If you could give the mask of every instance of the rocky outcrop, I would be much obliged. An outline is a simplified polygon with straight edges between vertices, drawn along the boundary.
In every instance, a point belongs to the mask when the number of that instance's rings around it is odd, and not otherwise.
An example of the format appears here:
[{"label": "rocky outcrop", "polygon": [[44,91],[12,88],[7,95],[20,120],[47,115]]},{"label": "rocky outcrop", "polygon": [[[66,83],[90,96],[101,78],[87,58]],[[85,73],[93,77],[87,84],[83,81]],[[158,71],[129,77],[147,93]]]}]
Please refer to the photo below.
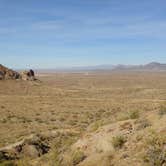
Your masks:
[{"label": "rocky outcrop", "polygon": [[33,159],[40,157],[45,154],[48,153],[51,147],[50,146],[50,141],[56,139],[60,135],[80,134],[77,131],[69,129],[63,130],[59,129],[61,130],[56,130],[45,132],[38,134],[33,134],[24,138],[24,139],[20,141],[10,145],[0,148],[0,163],[4,161],[21,159],[25,157],[27,157]]},{"label": "rocky outcrop", "polygon": [[0,64],[0,80],[16,79],[20,79],[28,81],[32,81],[36,80],[35,76],[35,72],[31,69],[29,71],[25,71],[21,73],[21,74],[4,66]]},{"label": "rocky outcrop", "polygon": [[34,71],[31,69],[28,71],[26,71],[22,72],[21,76],[23,80],[28,80],[32,81],[36,80]]},{"label": "rocky outcrop", "polygon": [[12,145],[2,148],[0,148],[0,161],[11,160],[15,160],[24,157],[24,156],[32,158],[36,158],[39,157],[44,154],[48,152],[50,148],[48,144],[47,144],[45,139],[38,135],[31,135],[23,140]]},{"label": "rocky outcrop", "polygon": [[7,79],[20,79],[21,77],[21,75],[17,72],[10,69],[0,64],[0,80]]}]

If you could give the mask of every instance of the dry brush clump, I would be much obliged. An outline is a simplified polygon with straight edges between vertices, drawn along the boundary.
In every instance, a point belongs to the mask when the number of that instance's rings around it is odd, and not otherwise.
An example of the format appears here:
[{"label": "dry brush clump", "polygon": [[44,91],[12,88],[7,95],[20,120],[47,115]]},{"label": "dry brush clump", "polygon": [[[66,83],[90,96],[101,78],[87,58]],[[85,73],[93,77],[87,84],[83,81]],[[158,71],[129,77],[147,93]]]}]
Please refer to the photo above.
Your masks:
[{"label": "dry brush clump", "polygon": [[148,138],[146,141],[146,148],[144,156],[143,155],[144,160],[148,165],[153,166],[165,166],[166,164],[166,137],[165,135],[161,135],[158,133],[152,133]]},{"label": "dry brush clump", "polygon": [[150,123],[148,119],[144,118],[140,119],[139,119],[135,121],[135,123],[137,126],[137,130],[142,130],[148,127],[152,126],[152,124]]},{"label": "dry brush clump", "polygon": [[83,151],[78,150],[76,151],[75,151],[72,153],[71,160],[72,165],[74,166],[78,164],[87,158],[86,157],[86,156]]},{"label": "dry brush clump", "polygon": [[158,113],[160,117],[161,117],[165,115],[166,115],[166,106],[160,106]]},{"label": "dry brush clump", "polygon": [[132,111],[127,111],[119,112],[117,115],[117,119],[116,117],[117,121],[122,121],[130,119],[138,119],[140,116],[140,114],[138,110],[130,110]]},{"label": "dry brush clump", "polygon": [[119,149],[123,147],[123,146],[127,140],[125,139],[127,138],[122,135],[119,135],[112,138],[112,144],[115,149]]}]

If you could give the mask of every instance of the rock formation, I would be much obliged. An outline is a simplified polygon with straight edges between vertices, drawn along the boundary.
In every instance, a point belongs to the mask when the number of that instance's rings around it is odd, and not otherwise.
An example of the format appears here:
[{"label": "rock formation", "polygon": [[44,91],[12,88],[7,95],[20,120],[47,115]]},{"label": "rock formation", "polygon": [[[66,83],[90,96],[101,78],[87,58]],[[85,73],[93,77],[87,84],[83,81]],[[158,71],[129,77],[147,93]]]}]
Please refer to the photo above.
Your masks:
[{"label": "rock formation", "polygon": [[36,80],[34,71],[31,69],[28,71],[21,72],[23,73],[21,75],[23,80],[28,80],[32,81]]},{"label": "rock formation", "polygon": [[29,81],[33,81],[36,80],[34,71],[31,69],[29,71],[25,71],[21,73],[21,74],[4,66],[0,64],[0,80],[15,79],[20,79],[28,81],[29,79]]},{"label": "rock formation", "polygon": [[17,72],[7,68],[7,67],[4,66],[0,64],[0,80],[5,79],[20,79],[21,77],[21,75]]},{"label": "rock formation", "polygon": [[48,152],[50,148],[48,144],[47,146],[47,141],[43,138],[38,135],[30,135],[30,136],[26,138],[21,141],[6,147],[2,148],[0,148],[0,164],[1,162],[1,161],[14,160],[25,157],[34,158],[40,157],[42,155]]}]

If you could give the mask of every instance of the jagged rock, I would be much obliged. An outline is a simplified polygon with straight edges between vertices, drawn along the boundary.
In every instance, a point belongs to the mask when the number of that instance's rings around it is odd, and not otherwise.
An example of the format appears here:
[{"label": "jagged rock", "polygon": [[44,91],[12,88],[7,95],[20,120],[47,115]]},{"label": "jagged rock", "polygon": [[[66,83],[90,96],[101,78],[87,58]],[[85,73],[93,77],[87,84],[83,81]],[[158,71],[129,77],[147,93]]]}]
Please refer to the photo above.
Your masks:
[{"label": "jagged rock", "polygon": [[17,72],[10,69],[0,64],[0,80],[7,79],[20,79],[21,77],[21,75]]},{"label": "jagged rock", "polygon": [[34,71],[31,69],[28,71],[21,72],[23,73],[21,75],[23,80],[28,80],[32,81],[36,80]]},{"label": "jagged rock", "polygon": [[19,79],[32,81],[36,80],[34,71],[31,69],[29,71],[25,71],[21,73],[21,74],[4,66],[0,64],[0,80],[15,79]]}]

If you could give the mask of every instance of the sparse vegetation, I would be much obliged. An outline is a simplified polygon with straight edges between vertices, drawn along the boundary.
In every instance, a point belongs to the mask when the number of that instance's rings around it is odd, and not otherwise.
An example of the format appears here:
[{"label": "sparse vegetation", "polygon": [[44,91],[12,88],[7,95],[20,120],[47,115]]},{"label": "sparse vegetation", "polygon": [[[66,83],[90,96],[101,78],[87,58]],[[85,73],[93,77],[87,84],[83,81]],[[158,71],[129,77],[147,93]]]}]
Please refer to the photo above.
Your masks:
[{"label": "sparse vegetation", "polygon": [[138,119],[139,117],[139,111],[135,110],[134,111],[130,111],[129,114],[129,119]]},{"label": "sparse vegetation", "polygon": [[126,138],[123,136],[122,135],[118,135],[118,136],[113,137],[112,142],[112,144],[115,149],[119,149],[123,147],[124,143],[126,142]]},{"label": "sparse vegetation", "polygon": [[161,117],[165,115],[166,115],[166,107],[165,106],[161,106],[159,109],[159,113],[158,111],[159,116],[161,116]]},{"label": "sparse vegetation", "polygon": [[100,128],[103,124],[102,121],[97,121],[93,123],[88,127],[91,129],[88,129],[92,132],[97,131],[95,130],[99,129],[99,126]]},{"label": "sparse vegetation", "polygon": [[[165,112],[165,102],[162,100],[166,98],[166,84],[165,73],[140,73],[135,72],[131,73],[92,73],[86,77],[81,73],[64,73],[66,74],[59,73],[40,77],[42,83],[37,86],[32,83],[10,80],[5,80],[0,83],[0,103],[3,103],[0,107],[1,114],[0,121],[0,133],[2,133],[0,139],[0,147],[4,147],[22,140],[28,135],[40,133],[47,136],[46,142],[50,147],[48,153],[32,160],[22,158],[16,162],[20,166],[31,163],[35,166],[38,165],[54,165],[65,166],[70,164],[62,164],[69,160],[65,156],[71,153],[72,159],[69,163],[74,164],[88,162],[90,156],[94,155],[93,164],[106,165],[108,161],[99,163],[106,157],[106,152],[113,155],[109,161],[114,165],[130,165],[135,165],[146,161],[146,164],[157,166],[165,161],[163,160],[164,150],[161,145],[152,144],[144,140],[151,137],[148,133],[149,129],[153,129],[157,132],[161,132],[158,135],[162,137],[165,135],[165,123],[166,119]],[[78,149],[73,149],[73,144],[75,145],[78,141]],[[81,139],[89,139],[88,144]],[[61,131],[54,137],[53,135],[58,131]],[[48,138],[48,132],[52,133]],[[141,157],[144,153],[144,158]]]},{"label": "sparse vegetation", "polygon": [[138,124],[137,129],[140,130],[144,129],[151,126],[151,122],[150,124],[149,120],[145,119],[140,119],[136,121],[136,124]]},{"label": "sparse vegetation", "polygon": [[140,116],[138,111],[136,110],[132,111],[123,111],[118,113],[117,115],[117,119],[118,121],[122,121],[130,119],[138,119],[139,117]]},{"label": "sparse vegetation", "polygon": [[0,162],[0,166],[15,166],[17,165],[13,163],[15,162],[9,161],[5,161],[1,163]]},{"label": "sparse vegetation", "polygon": [[73,152],[72,157],[72,165],[74,165],[74,166],[78,164],[86,158],[86,156],[82,151],[78,150],[78,151]]},{"label": "sparse vegetation", "polygon": [[147,143],[146,148],[146,152],[144,156],[144,161],[148,163],[151,166],[164,166],[166,163],[166,151],[165,147],[166,143],[166,137],[164,136],[162,136],[156,133],[155,134],[153,133],[154,134],[150,136],[152,137],[149,137],[146,143]]}]

